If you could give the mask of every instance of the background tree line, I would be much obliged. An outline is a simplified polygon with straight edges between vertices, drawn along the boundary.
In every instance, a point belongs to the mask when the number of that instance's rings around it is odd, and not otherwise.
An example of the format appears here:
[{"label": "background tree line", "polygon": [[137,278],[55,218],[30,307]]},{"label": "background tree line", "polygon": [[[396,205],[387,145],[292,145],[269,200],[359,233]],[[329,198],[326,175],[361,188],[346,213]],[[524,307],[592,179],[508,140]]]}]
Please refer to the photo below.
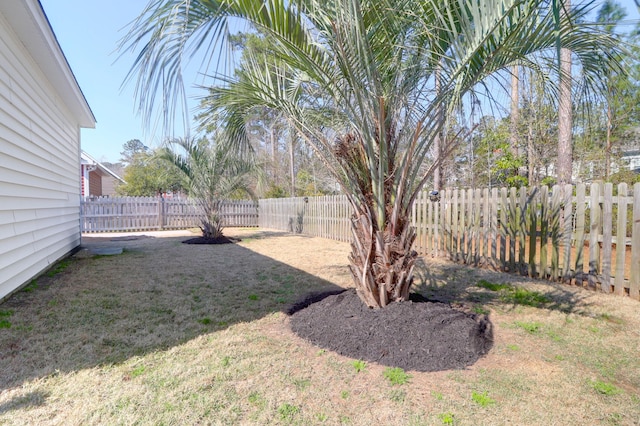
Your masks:
[{"label": "background tree line", "polygon": [[[511,99],[492,103],[489,109],[481,97],[466,99],[467,106],[449,119],[442,135],[444,141],[457,138],[457,146],[439,167],[440,187],[470,187],[531,186],[557,183],[559,100],[545,91],[545,83],[534,71],[513,67],[510,75]],[[640,179],[622,160],[624,153],[640,152],[640,28],[637,23],[631,27],[625,20],[627,13],[618,2],[607,1],[598,8],[596,22],[606,31],[616,35],[628,47],[623,60],[626,73],[610,71],[607,75],[607,96],[580,98],[579,88],[573,88],[572,136],[572,181],[588,181],[601,180],[632,183]],[[339,185],[286,118],[266,108],[255,108],[246,119],[247,134],[255,163],[262,173],[251,178],[250,186],[255,195],[262,198],[325,195],[339,192]],[[139,196],[170,192],[187,193],[187,186],[179,170],[159,157],[157,150],[148,149],[140,140],[134,139],[124,143],[120,163],[106,164],[127,181],[117,189],[121,195]],[[231,44],[240,61],[259,55],[269,56],[270,47],[265,34],[255,31],[232,35]],[[214,112],[209,111],[206,98],[202,103],[202,112],[194,119],[199,123],[205,139],[213,140],[220,123]]]}]

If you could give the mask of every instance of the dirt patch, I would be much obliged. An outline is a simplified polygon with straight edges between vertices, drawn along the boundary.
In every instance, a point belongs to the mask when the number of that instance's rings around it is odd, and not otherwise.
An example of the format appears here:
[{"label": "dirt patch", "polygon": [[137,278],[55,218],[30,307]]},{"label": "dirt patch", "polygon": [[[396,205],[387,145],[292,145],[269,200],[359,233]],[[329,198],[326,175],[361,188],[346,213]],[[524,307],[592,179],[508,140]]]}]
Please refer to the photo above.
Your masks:
[{"label": "dirt patch", "polygon": [[[429,372],[464,368],[474,363],[489,351],[493,343],[492,325],[484,315],[478,316],[457,310],[447,304],[424,301],[419,298],[405,302],[393,303],[382,309],[369,309],[359,298],[354,289],[322,298],[314,294],[313,300],[322,299],[291,314],[291,328],[295,333],[319,346],[353,358],[411,370]],[[296,306],[306,305],[302,302]]]}]

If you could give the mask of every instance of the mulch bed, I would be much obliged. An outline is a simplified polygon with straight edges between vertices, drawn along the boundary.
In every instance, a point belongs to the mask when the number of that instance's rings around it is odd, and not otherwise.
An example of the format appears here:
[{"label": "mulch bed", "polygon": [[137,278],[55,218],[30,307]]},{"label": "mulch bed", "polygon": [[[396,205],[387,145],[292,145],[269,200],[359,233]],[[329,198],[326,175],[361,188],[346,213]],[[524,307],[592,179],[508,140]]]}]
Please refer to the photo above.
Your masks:
[{"label": "mulch bed", "polygon": [[453,369],[462,369],[474,363],[491,349],[493,342],[492,325],[486,316],[463,312],[443,303],[427,301],[418,295],[413,295],[410,301],[391,304],[381,309],[370,309],[358,297],[354,289],[334,294],[311,295],[289,309],[291,327],[293,332],[318,346],[352,358],[415,371],[439,371]]},{"label": "mulch bed", "polygon": [[224,236],[219,237],[215,238],[209,238],[200,236],[202,237],[195,237],[181,242],[184,244],[228,244],[240,241],[240,239],[231,238]]}]

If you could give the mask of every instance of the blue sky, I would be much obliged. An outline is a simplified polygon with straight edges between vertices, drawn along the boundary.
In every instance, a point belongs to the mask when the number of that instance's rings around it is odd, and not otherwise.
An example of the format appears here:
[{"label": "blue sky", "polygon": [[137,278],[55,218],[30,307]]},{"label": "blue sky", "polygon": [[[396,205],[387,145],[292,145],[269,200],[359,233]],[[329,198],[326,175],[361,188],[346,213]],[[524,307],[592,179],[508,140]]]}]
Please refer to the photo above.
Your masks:
[{"label": "blue sky", "polygon": [[[139,139],[148,146],[155,147],[162,143],[162,134],[160,129],[145,129],[137,111],[134,98],[134,84],[129,84],[122,88],[123,82],[134,60],[133,54],[120,57],[117,47],[121,38],[126,34],[128,25],[145,7],[147,0],[113,0],[107,1],[85,0],[40,0],[65,55],[88,102],[97,120],[96,129],[82,129],[82,149],[100,161],[118,162],[124,143],[131,139]],[[197,105],[197,98],[203,91],[192,87],[203,82],[199,77],[195,65],[187,80],[187,88],[191,109]],[[175,136],[183,136],[177,132]]]},{"label": "blue sky", "polygon": [[[137,113],[133,95],[134,87],[130,84],[121,89],[122,84],[134,60],[132,54],[120,58],[117,50],[118,42],[126,33],[126,27],[146,6],[148,0],[111,0],[107,1],[87,0],[40,0],[54,31],[81,88],[97,120],[96,129],[82,129],[82,149],[100,161],[118,162],[123,143],[131,139],[139,139],[149,147],[155,147],[162,143],[162,136],[160,130],[144,129],[141,118]],[[195,88],[195,84],[202,84],[202,79],[195,65],[186,73],[185,81],[190,108],[197,106],[197,97],[202,95],[202,90]],[[633,0],[620,1],[629,14],[628,19],[638,19],[638,12]],[[176,136],[181,136],[180,131],[176,131]]]}]

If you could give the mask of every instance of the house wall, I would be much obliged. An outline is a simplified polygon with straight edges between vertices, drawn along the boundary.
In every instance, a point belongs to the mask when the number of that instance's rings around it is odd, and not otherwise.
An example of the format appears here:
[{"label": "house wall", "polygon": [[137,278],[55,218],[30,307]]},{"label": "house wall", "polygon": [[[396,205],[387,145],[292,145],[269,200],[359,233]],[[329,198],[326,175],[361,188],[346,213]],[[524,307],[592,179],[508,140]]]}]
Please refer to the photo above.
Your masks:
[{"label": "house wall", "polygon": [[109,196],[111,197],[116,196],[116,192],[117,180],[111,176],[103,176],[102,179],[102,195],[105,196]]},{"label": "house wall", "polygon": [[38,66],[16,34],[6,17],[0,13],[0,300],[30,280],[80,244],[79,210],[80,190],[78,175],[80,156],[80,130],[78,122],[52,85],[45,74]]},{"label": "house wall", "polygon": [[103,196],[102,185],[102,177],[99,173],[95,171],[91,171],[89,174],[89,196]]}]

